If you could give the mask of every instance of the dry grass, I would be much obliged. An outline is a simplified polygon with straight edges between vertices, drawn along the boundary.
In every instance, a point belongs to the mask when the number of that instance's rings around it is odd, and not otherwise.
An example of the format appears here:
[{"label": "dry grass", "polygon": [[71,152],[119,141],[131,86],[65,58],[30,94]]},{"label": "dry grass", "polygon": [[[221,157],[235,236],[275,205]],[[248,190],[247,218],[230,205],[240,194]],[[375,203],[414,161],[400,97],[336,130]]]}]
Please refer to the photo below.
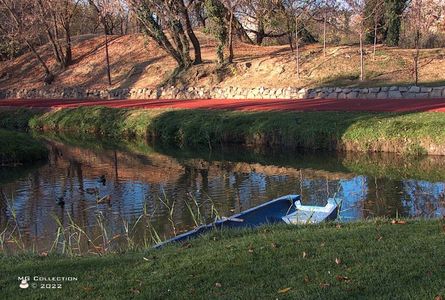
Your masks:
[{"label": "dry grass", "polygon": [[[202,47],[204,64],[193,67],[179,79],[179,84],[202,86],[226,86],[249,87],[255,86],[276,87],[284,87],[293,86],[297,87],[332,86],[357,86],[408,84],[413,83],[413,50],[379,46],[374,58],[371,47],[366,48],[366,82],[359,82],[359,50],[357,46],[335,46],[329,47],[325,58],[320,45],[309,45],[304,47],[301,54],[301,77],[297,80],[296,71],[295,54],[291,52],[288,46],[273,46],[263,47],[237,42],[235,52],[236,58],[234,64],[229,66],[223,71],[217,72],[215,61],[215,41],[210,37],[198,32]],[[168,78],[175,66],[175,62],[152,41],[141,35],[113,36],[109,46],[112,67],[113,87],[155,87]],[[99,88],[106,87],[104,40],[102,36],[89,35],[76,38],[74,48],[75,63],[67,69],[57,71],[57,78],[53,86],[60,87],[84,86],[90,88]],[[26,54],[12,61],[0,63],[0,74],[9,74],[9,79],[0,80],[0,88],[42,88],[43,73],[36,61],[30,54]],[[445,49],[429,49],[421,51],[421,64],[420,79],[423,84],[439,85],[445,82]],[[39,50],[54,70],[55,64],[48,46]]]}]

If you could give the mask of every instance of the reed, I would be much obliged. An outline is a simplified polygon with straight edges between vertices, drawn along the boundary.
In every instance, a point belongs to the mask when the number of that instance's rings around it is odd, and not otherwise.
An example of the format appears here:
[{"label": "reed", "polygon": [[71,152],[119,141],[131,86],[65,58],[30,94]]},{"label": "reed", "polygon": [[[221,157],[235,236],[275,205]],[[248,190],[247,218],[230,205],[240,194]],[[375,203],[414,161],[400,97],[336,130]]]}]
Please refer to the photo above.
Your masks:
[{"label": "reed", "polygon": [[169,200],[167,196],[163,190],[163,198],[159,197],[160,202],[164,205],[164,207],[168,209],[168,215],[169,213],[168,219],[171,225],[174,235],[177,235],[177,231],[174,219],[175,200]]},{"label": "reed", "polygon": [[[70,213],[66,211],[66,219],[51,213],[56,228],[54,236],[47,249],[39,249],[35,242],[26,243],[20,228],[18,217],[11,201],[6,201],[11,217],[7,224],[0,230],[0,253],[31,253],[43,255],[60,254],[69,257],[83,256],[88,254],[101,255],[120,252],[135,251],[148,248],[163,241],[166,237],[161,237],[155,225],[154,215],[158,209],[167,209],[168,217],[173,236],[182,233],[186,228],[179,229],[174,217],[177,210],[177,204],[175,200],[169,198],[165,193],[159,199],[159,205],[155,205],[151,213],[146,202],[141,214],[131,220],[120,218],[122,233],[111,235],[116,224],[109,224],[104,214],[100,211],[95,214],[94,233],[77,222]],[[213,222],[221,218],[215,204],[209,195],[202,201],[190,193],[184,203],[195,227],[209,222]],[[5,195],[1,194],[5,200]],[[11,243],[12,247],[8,247]]]},{"label": "reed", "polygon": [[[10,212],[10,216],[0,234],[0,248],[1,252],[8,252],[9,250],[13,252],[18,251],[25,252],[26,248],[23,236],[20,228],[16,210],[15,211],[12,198],[10,201],[3,191],[0,191],[0,195],[1,199],[6,205],[6,209]],[[7,245],[13,245],[10,247]]]}]

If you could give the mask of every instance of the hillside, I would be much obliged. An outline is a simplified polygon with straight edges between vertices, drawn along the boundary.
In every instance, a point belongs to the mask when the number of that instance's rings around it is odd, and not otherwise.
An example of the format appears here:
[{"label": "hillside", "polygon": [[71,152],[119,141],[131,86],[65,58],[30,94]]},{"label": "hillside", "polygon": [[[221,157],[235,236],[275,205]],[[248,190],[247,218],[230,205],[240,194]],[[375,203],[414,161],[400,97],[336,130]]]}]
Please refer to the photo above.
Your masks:
[{"label": "hillside", "polygon": [[[366,60],[365,65],[367,80],[363,82],[358,82],[359,70],[359,46],[333,46],[328,48],[326,58],[320,45],[309,45],[302,48],[301,56],[300,79],[296,78],[295,54],[291,52],[288,46],[273,46],[263,47],[237,42],[235,48],[235,62],[222,71],[216,72],[215,40],[210,37],[198,32],[202,48],[204,64],[193,67],[179,79],[179,84],[199,86],[276,87],[295,87],[376,85],[411,84],[412,80],[413,50],[378,46],[374,59],[371,46],[366,48]],[[168,78],[175,66],[175,62],[152,41],[141,35],[112,36],[109,47],[112,72],[113,88],[140,87],[156,87]],[[73,50],[74,64],[65,70],[56,71],[56,79],[51,87],[71,87],[102,88],[107,86],[105,62],[104,40],[103,36],[88,35],[75,38]],[[0,89],[21,88],[43,88],[42,78],[44,74],[37,62],[31,54],[25,54],[13,60],[0,63]],[[430,49],[421,51],[420,80],[421,84],[438,85],[445,83],[445,49]],[[51,55],[51,50],[47,45],[38,49],[54,71],[55,62]]]}]

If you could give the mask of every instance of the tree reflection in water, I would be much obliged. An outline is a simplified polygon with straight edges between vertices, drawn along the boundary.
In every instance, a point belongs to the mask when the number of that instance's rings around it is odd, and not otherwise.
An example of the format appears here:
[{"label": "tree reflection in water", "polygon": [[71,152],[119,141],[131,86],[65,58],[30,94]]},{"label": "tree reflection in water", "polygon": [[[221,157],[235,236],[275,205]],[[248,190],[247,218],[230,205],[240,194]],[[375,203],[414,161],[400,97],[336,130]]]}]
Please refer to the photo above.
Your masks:
[{"label": "tree reflection in water", "polygon": [[[15,210],[18,224],[28,245],[34,243],[39,249],[47,249],[53,241],[57,228],[54,218],[58,218],[67,227],[70,218],[90,236],[100,235],[96,217],[100,214],[110,237],[125,234],[125,223],[133,224],[144,211],[150,216],[150,222],[159,234],[166,237],[172,234],[171,218],[179,231],[188,229],[196,224],[187,205],[187,201],[199,210],[206,221],[211,221],[216,212],[221,216],[227,216],[285,194],[301,194],[305,203],[325,205],[327,198],[335,196],[343,200],[339,219],[346,221],[379,216],[428,217],[439,217],[445,214],[445,178],[440,177],[444,166],[443,160],[427,157],[411,161],[407,158],[381,156],[328,153],[289,153],[277,151],[253,151],[237,148],[215,149],[211,152],[162,149],[156,150],[146,145],[105,146],[98,141],[85,147],[48,139],[50,158],[47,164],[24,170],[1,170],[0,175],[0,188],[3,196],[0,206],[0,224],[3,228]],[[99,187],[99,196],[111,195],[111,205],[96,205],[96,196],[85,192]],[[405,161],[398,166],[407,168],[400,170],[387,165],[398,161]],[[61,207],[55,204],[58,197],[63,197],[66,206]],[[106,178],[106,185],[99,184],[98,179],[103,174]],[[144,233],[145,228],[135,228],[136,235]],[[171,211],[164,205],[166,201],[174,206]]]}]

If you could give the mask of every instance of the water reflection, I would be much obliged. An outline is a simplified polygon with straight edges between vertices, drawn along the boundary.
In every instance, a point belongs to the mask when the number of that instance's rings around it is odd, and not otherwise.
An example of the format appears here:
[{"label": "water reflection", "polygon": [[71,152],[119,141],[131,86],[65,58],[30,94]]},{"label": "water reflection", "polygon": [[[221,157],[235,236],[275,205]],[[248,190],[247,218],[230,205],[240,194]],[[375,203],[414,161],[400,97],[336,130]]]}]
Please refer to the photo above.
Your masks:
[{"label": "water reflection", "polygon": [[[194,226],[194,221],[189,208],[199,206],[200,212],[208,222],[217,215],[227,216],[285,194],[301,194],[305,203],[324,205],[329,197],[335,196],[343,199],[340,220],[345,221],[381,216],[439,217],[445,215],[445,176],[442,171],[445,163],[442,157],[407,158],[381,154],[377,155],[321,153],[292,153],[231,148],[208,151],[191,151],[149,147],[143,144],[132,144],[112,146],[97,142],[78,147],[70,140],[46,140],[51,153],[48,163],[22,171],[2,169],[0,185],[2,200],[0,207],[0,225],[4,226],[15,217],[27,244],[34,244],[40,249],[48,249],[53,242],[57,229],[56,219],[66,226],[73,221],[91,237],[100,236],[99,219],[106,228],[109,238],[123,234],[129,228],[123,225],[132,224],[144,212],[150,216],[150,222],[161,236],[165,237]],[[86,192],[98,187],[100,196],[111,195],[111,205],[96,204],[96,195]],[[62,196],[65,206],[58,205],[56,200]],[[99,183],[100,176],[105,176],[106,184]],[[137,232],[147,230],[140,227]]]}]

